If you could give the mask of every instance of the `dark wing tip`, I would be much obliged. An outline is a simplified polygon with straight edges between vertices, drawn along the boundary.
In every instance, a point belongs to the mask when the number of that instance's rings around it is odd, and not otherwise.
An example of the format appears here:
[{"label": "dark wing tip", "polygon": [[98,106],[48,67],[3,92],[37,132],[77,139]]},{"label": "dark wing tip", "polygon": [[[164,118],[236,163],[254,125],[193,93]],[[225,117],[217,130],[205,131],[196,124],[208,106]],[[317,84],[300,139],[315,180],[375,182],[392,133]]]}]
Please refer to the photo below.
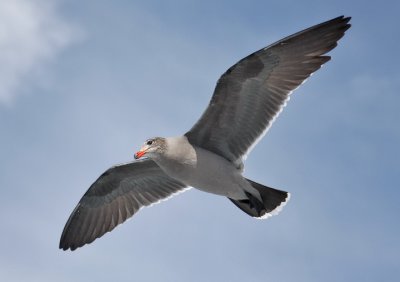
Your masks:
[{"label": "dark wing tip", "polygon": [[350,17],[346,17],[343,15],[337,18],[335,19],[338,19],[340,23],[341,22],[343,26],[342,27],[343,32],[350,28],[351,26],[352,25],[348,22],[350,21],[352,17],[348,16]]},{"label": "dark wing tip", "polygon": [[69,249],[72,251],[76,250],[77,248],[81,247],[86,244],[85,243],[81,244],[76,242],[80,242],[82,240],[77,240],[77,238],[72,238],[72,233],[70,229],[68,223],[64,228],[64,230],[60,239],[59,245],[59,249],[66,251]]},{"label": "dark wing tip", "polygon": [[337,26],[337,30],[342,32],[342,34],[337,40],[337,41],[342,38],[346,30],[348,30],[351,26],[352,25],[348,22],[351,20],[351,17],[346,17],[343,15],[332,19],[320,24],[321,25],[335,25]]},{"label": "dark wing tip", "polygon": [[63,249],[61,250],[66,251],[70,249],[72,251],[76,250],[78,247],[78,246],[66,244],[64,242],[60,242],[59,249]]},{"label": "dark wing tip", "polygon": [[340,22],[347,26],[347,25],[349,26],[351,25],[347,23],[351,20],[352,17],[348,16],[347,17],[343,15],[337,17],[322,23],[321,24],[321,25],[330,24],[334,22],[336,22],[340,23]]},{"label": "dark wing tip", "polygon": [[73,251],[77,249],[78,248],[82,247],[87,244],[90,244],[91,242],[84,243],[80,244],[76,244],[72,243],[72,244],[68,242],[60,241],[59,248],[60,249],[64,251],[71,250],[69,251]]},{"label": "dark wing tip", "polygon": [[[104,223],[105,217],[105,213],[110,213],[113,211],[107,210],[108,211],[100,210],[92,210],[87,208],[82,210],[78,208],[80,204],[78,204],[77,208],[73,212],[67,222],[65,226],[60,239],[59,248],[65,251],[69,249],[72,251],[91,243],[95,240],[101,237],[107,233],[112,231],[119,224],[108,225],[105,227]],[[128,217],[123,217],[120,223],[124,222]],[[97,214],[95,213],[100,214],[97,219],[93,217]]]},{"label": "dark wing tip", "polygon": [[61,237],[59,245],[59,249],[63,249],[61,250],[66,251],[70,249],[72,251],[73,251],[80,247],[84,246],[86,244],[90,244],[88,243],[81,243],[83,244],[71,243],[67,238],[63,237]]},{"label": "dark wing tip", "polygon": [[[94,213],[97,211],[83,206],[80,201],[71,214],[63,230],[60,240],[59,244],[59,248],[65,251],[69,249],[73,251],[83,246],[92,242],[96,239],[104,235],[108,230],[102,232],[99,224],[100,222],[94,218]],[[85,199],[85,195],[81,200]]]}]

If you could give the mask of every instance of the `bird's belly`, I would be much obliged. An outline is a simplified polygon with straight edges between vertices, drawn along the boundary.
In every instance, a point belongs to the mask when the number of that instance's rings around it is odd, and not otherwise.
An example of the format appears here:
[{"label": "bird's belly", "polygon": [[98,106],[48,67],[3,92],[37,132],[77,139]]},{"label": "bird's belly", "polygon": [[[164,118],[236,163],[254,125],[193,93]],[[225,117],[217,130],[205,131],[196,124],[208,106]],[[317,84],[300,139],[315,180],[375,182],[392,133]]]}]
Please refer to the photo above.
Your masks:
[{"label": "bird's belly", "polygon": [[178,180],[188,185],[203,191],[206,192],[224,196],[234,199],[242,199],[246,198],[244,191],[244,187],[248,185],[246,180],[242,177],[241,172],[231,163],[225,159],[213,153],[200,148],[195,148],[196,154],[196,158],[186,162],[179,161],[165,165],[160,165],[169,176]]},{"label": "bird's belly", "polygon": [[181,181],[188,185],[193,187],[199,190],[210,193],[228,197],[234,199],[242,199],[246,198],[243,188],[237,183],[231,179],[226,177],[226,175],[222,176],[217,174],[213,171],[210,171],[204,178],[204,174],[198,175],[194,174],[194,177],[188,179],[184,177]]}]

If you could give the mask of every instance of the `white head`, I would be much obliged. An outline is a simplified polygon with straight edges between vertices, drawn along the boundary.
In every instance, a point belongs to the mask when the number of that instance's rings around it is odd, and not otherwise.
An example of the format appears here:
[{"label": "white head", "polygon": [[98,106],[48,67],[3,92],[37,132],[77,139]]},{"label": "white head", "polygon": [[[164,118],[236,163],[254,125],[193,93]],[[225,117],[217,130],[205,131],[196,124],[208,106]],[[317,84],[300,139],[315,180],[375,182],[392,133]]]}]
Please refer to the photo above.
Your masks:
[{"label": "white head", "polygon": [[138,159],[146,155],[147,156],[151,158],[154,156],[161,154],[166,151],[166,142],[165,138],[159,137],[155,137],[146,140],[143,145],[137,153],[136,152],[133,158]]}]

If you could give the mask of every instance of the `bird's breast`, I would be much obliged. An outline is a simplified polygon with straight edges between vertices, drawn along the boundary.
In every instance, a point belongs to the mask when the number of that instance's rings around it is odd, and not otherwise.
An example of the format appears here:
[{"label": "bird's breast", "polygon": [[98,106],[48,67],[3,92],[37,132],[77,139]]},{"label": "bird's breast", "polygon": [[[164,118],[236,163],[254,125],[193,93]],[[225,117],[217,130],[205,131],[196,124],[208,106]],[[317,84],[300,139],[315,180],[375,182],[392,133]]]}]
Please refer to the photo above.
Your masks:
[{"label": "bird's breast", "polygon": [[165,155],[163,159],[156,161],[159,165],[169,176],[182,182],[189,186],[191,186],[203,191],[215,194],[226,196],[233,198],[237,198],[242,196],[243,192],[242,186],[245,185],[241,172],[230,162],[222,157],[207,150],[193,146],[192,149],[181,154],[176,152],[170,155],[171,156]]}]

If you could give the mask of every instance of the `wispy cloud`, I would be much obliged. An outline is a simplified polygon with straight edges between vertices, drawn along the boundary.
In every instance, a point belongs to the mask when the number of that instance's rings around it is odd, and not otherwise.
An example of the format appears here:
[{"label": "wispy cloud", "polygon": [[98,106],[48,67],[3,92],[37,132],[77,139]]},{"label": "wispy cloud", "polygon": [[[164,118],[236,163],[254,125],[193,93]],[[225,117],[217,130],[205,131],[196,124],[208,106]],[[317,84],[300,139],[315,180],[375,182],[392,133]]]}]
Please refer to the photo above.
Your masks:
[{"label": "wispy cloud", "polygon": [[23,0],[16,0],[12,1],[0,1],[0,104],[9,105],[13,100],[27,79],[35,71],[41,68],[46,63],[77,38],[77,29],[63,20],[57,13],[57,9],[53,2],[46,0],[35,1]]}]

